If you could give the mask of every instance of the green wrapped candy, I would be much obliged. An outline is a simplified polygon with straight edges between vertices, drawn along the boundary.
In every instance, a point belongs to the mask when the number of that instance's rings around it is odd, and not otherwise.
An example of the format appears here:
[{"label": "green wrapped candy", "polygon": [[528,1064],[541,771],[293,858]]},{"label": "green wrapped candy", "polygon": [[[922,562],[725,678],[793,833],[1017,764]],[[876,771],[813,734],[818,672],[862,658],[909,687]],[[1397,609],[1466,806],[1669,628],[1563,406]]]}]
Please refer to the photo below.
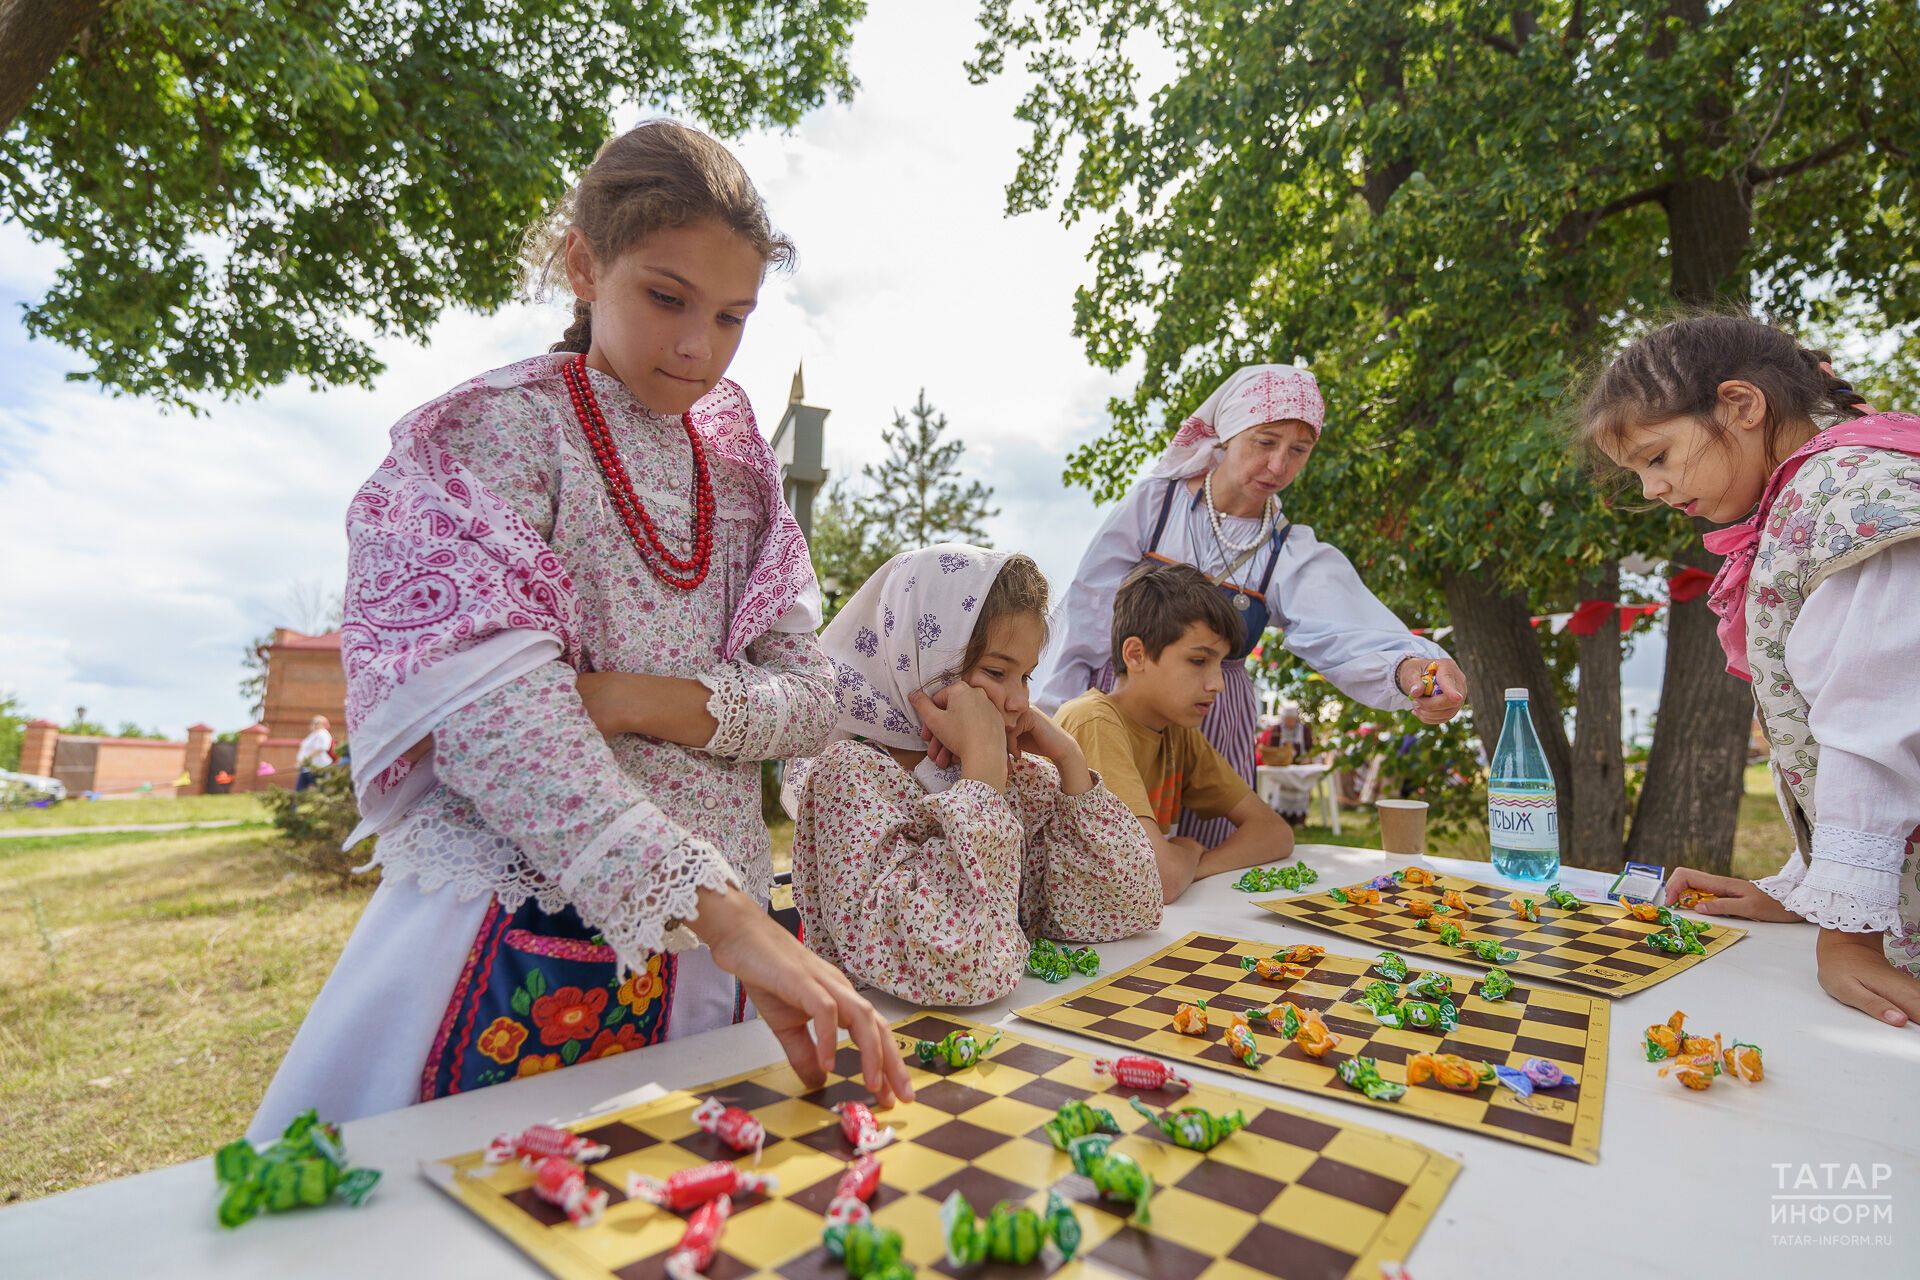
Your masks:
[{"label": "green wrapped candy", "polygon": [[1056,1150],[1066,1151],[1073,1139],[1095,1133],[1116,1134],[1121,1132],[1119,1124],[1109,1111],[1091,1106],[1081,1100],[1069,1100],[1058,1108],[1054,1117],[1042,1126]]},{"label": "green wrapped candy", "polygon": [[1341,1063],[1338,1072],[1342,1081],[1370,1099],[1382,1101],[1394,1101],[1399,1099],[1407,1092],[1405,1086],[1392,1083],[1380,1075],[1376,1061],[1367,1057],[1353,1057]]},{"label": "green wrapped candy", "polygon": [[1483,999],[1490,1001],[1504,1001],[1511,993],[1515,985],[1513,980],[1502,968],[1494,967],[1487,971],[1481,982],[1479,993]]},{"label": "green wrapped candy", "polygon": [[1436,1001],[1450,999],[1452,994],[1451,979],[1446,975],[1437,971],[1427,971],[1406,986],[1405,993],[1409,996],[1419,999]]},{"label": "green wrapped candy", "polygon": [[1394,984],[1384,980],[1375,980],[1364,989],[1359,998],[1359,1002],[1370,1006],[1381,1003],[1392,1004],[1400,998],[1399,988]]},{"label": "green wrapped candy", "polygon": [[832,1224],[823,1233],[823,1244],[830,1255],[843,1262],[849,1274],[857,1280],[867,1280],[890,1265],[898,1264],[902,1261],[903,1237],[896,1229],[875,1226],[870,1220],[848,1224]]},{"label": "green wrapped candy", "polygon": [[979,1234],[984,1243],[983,1251],[986,1261],[1018,1265],[1029,1264],[1037,1259],[1045,1241],[1042,1220],[1035,1210],[1001,1201],[992,1208],[981,1227]]},{"label": "green wrapped candy", "polygon": [[970,1030],[955,1028],[938,1041],[920,1041],[916,1043],[916,1055],[921,1066],[929,1066],[942,1061],[949,1067],[958,1069],[970,1066],[988,1054],[1004,1033],[996,1029],[984,1044],[977,1041]]},{"label": "green wrapped candy", "polygon": [[1438,1030],[1444,1034],[1453,1031],[1458,1023],[1458,1009],[1450,1000],[1434,1002],[1410,1000],[1402,1003],[1398,1008],[1404,1026],[1415,1029]]},{"label": "green wrapped candy", "polygon": [[949,1266],[965,1268],[984,1261],[1023,1266],[1035,1261],[1049,1242],[1053,1243],[1064,1261],[1072,1257],[1080,1242],[1080,1227],[1071,1210],[1057,1192],[1050,1193],[1045,1216],[1031,1208],[1002,1201],[995,1204],[984,1219],[976,1217],[964,1195],[956,1190],[943,1202],[941,1212]]},{"label": "green wrapped candy", "polygon": [[217,1150],[213,1163],[217,1181],[223,1188],[216,1219],[225,1227],[236,1227],[261,1213],[320,1206],[336,1198],[356,1207],[364,1202],[381,1175],[377,1170],[349,1168],[336,1126],[321,1123],[311,1108],[295,1118],[276,1141],[261,1151],[242,1138]]},{"label": "green wrapped candy", "polygon": [[1070,1146],[1069,1152],[1075,1171],[1088,1178],[1103,1197],[1134,1204],[1131,1222],[1143,1226],[1150,1224],[1149,1203],[1155,1188],[1152,1179],[1131,1156],[1109,1150],[1113,1138],[1107,1135],[1097,1134],[1076,1139]]},{"label": "green wrapped candy", "polygon": [[1269,892],[1283,888],[1294,892],[1318,880],[1317,873],[1302,861],[1298,861],[1294,864],[1267,868],[1249,868],[1234,884],[1233,888],[1245,892]]},{"label": "green wrapped candy", "polygon": [[1049,1192],[1045,1214],[1045,1230],[1064,1262],[1072,1259],[1079,1247],[1082,1237],[1082,1230],[1071,1207],[1055,1189]]},{"label": "green wrapped candy", "polygon": [[968,1201],[960,1191],[955,1190],[942,1202],[941,1217],[946,1244],[946,1260],[951,1267],[970,1266],[984,1260],[985,1244],[979,1238],[979,1224]]},{"label": "green wrapped candy", "polygon": [[1050,983],[1057,983],[1065,980],[1072,972],[1071,965],[1066,955],[1051,940],[1039,939],[1032,944],[1025,968],[1027,973]]},{"label": "green wrapped candy", "polygon": [[1517,951],[1501,947],[1496,939],[1473,939],[1455,943],[1484,961],[1497,964],[1505,964],[1518,959],[1520,955]]},{"label": "green wrapped candy", "polygon": [[[1461,946],[1464,934],[1458,925],[1451,922],[1443,922],[1438,927],[1440,941],[1446,946]],[[1420,922],[1423,927],[1429,924],[1429,920]]]},{"label": "green wrapped candy", "polygon": [[1395,952],[1388,950],[1380,953],[1373,967],[1374,971],[1378,973],[1385,979],[1398,983],[1406,980],[1409,970],[1405,959]]},{"label": "green wrapped candy", "polygon": [[1557,882],[1547,887],[1546,896],[1555,907],[1564,911],[1577,912],[1586,904]]},{"label": "green wrapped candy", "polygon": [[1098,974],[1101,962],[1098,953],[1091,947],[1083,947],[1066,952],[1073,970],[1084,976],[1094,976]]},{"label": "green wrapped candy", "polygon": [[1705,946],[1693,935],[1679,930],[1650,934],[1645,939],[1645,944],[1651,949],[1668,954],[1677,955],[1693,954],[1697,955],[1705,953]]},{"label": "green wrapped candy", "polygon": [[1202,1108],[1190,1107],[1156,1113],[1136,1096],[1129,1099],[1134,1109],[1149,1120],[1176,1146],[1195,1151],[1208,1151],[1245,1126],[1246,1120],[1243,1112],[1237,1111],[1225,1116],[1217,1116]]}]

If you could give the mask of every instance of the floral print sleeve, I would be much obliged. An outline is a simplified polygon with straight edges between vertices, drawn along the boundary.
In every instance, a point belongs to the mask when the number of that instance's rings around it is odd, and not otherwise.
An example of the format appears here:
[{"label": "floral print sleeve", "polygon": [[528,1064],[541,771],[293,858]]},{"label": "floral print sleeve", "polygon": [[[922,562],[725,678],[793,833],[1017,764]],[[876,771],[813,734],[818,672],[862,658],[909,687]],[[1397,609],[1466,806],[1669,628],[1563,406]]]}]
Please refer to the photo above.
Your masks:
[{"label": "floral print sleeve", "polygon": [[748,645],[744,659],[720,664],[698,677],[713,692],[706,709],[719,723],[706,751],[726,759],[753,761],[809,756],[819,750],[833,730],[836,712],[833,669],[813,634],[769,631]]},{"label": "floral print sleeve", "polygon": [[1003,796],[984,783],[969,779],[931,796],[889,757],[867,744],[843,741],[832,744],[809,768],[801,785],[794,844],[794,885],[808,944],[858,982],[925,1005],[978,1005],[1008,994],[1020,980],[1029,948],[1018,917],[1022,853],[1022,824]]},{"label": "floral print sleeve", "polygon": [[1132,811],[1095,777],[1095,785],[1078,796],[1066,796],[1060,789],[1057,770],[1050,761],[1026,755],[1015,766],[1009,788],[1026,823],[1026,869],[1022,891],[1022,921],[1029,935],[1074,942],[1106,942],[1158,928],[1163,910],[1163,889],[1153,849]]},{"label": "floral print sleeve", "polygon": [[588,925],[598,929],[626,967],[642,970],[650,953],[694,945],[691,933],[668,925],[697,915],[697,891],[741,886],[740,877],[716,848],[668,819],[620,767],[577,696],[574,669],[554,661],[476,700],[444,719],[435,734],[435,767],[445,787],[470,801],[490,829],[509,838],[538,873],[560,886]]}]

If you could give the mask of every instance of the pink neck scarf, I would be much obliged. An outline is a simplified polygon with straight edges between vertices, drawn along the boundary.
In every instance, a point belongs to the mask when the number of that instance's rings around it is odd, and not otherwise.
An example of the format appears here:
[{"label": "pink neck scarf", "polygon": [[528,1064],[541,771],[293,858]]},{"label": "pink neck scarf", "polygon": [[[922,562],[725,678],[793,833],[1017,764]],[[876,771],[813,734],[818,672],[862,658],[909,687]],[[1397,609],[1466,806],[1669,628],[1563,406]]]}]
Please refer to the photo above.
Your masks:
[{"label": "pink neck scarf", "polygon": [[1776,498],[1811,456],[1829,449],[1847,447],[1884,448],[1920,456],[1920,416],[1891,412],[1840,422],[1814,436],[1774,471],[1752,516],[1747,521],[1705,534],[1703,541],[1708,552],[1725,557],[1709,591],[1709,606],[1719,618],[1717,633],[1728,659],[1728,672],[1750,682],[1752,677],[1746,654],[1746,591],[1767,517]]}]

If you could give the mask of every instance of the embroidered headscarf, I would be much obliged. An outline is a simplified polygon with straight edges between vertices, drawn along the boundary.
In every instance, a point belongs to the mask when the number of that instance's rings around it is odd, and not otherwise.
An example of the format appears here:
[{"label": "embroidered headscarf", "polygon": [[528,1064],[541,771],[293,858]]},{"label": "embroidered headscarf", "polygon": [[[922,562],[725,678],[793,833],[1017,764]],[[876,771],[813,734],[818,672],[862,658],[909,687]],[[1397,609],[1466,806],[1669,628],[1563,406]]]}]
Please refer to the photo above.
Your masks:
[{"label": "embroidered headscarf", "polygon": [[961,544],[939,544],[897,555],[871,576],[821,634],[821,648],[835,666],[839,733],[904,750],[924,750],[920,722],[908,699],[914,691],[937,692],[946,677],[957,677],[983,601],[1010,553]]},{"label": "embroidered headscarf", "polygon": [[1186,478],[1208,470],[1206,459],[1211,450],[1250,428],[1286,420],[1302,420],[1318,438],[1324,425],[1325,404],[1316,381],[1309,372],[1287,364],[1246,365],[1229,376],[1180,427],[1164,452],[1148,473],[1149,478]]},{"label": "embroidered headscarf", "polygon": [[[391,431],[391,451],[350,503],[347,519],[349,559],[342,637],[353,776],[362,821],[347,843],[384,830],[433,786],[431,755],[410,766],[401,756],[454,710],[555,658],[579,666],[581,644],[579,602],[566,567],[545,540],[500,497],[481,485],[436,435],[472,409],[476,390],[506,391],[557,378],[570,353],[540,355],[477,377],[404,416]],[[757,428],[747,396],[737,385],[724,379],[690,411],[707,449],[757,477],[768,528],[720,652],[728,661],[769,629],[812,631],[820,619],[819,595],[803,536],[782,497],[778,464]]]},{"label": "embroidered headscarf", "polygon": [[1727,672],[1751,683],[1752,676],[1746,650],[1746,594],[1763,528],[1773,503],[1809,457],[1828,449],[1846,447],[1884,448],[1920,456],[1920,415],[1892,412],[1839,422],[1814,436],[1775,470],[1749,520],[1711,532],[1702,538],[1707,551],[1725,557],[1709,592],[1709,606],[1720,620],[1716,631],[1728,660]]}]

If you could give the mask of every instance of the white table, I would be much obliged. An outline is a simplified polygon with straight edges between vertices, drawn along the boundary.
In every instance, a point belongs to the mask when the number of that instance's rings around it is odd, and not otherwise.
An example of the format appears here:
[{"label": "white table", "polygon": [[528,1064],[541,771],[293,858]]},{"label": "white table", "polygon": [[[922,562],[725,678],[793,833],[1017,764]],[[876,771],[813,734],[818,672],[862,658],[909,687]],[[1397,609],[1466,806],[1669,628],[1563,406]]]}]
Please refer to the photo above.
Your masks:
[{"label": "white table", "polygon": [[[1275,1101],[1400,1134],[1459,1159],[1465,1167],[1407,1261],[1418,1280],[1541,1274],[1588,1276],[1915,1276],[1920,1233],[1920,1029],[1883,1027],[1825,997],[1814,980],[1813,933],[1807,925],[1750,925],[1747,939],[1677,978],[1615,1003],[1600,1162],[1598,1166],[1317,1096],[1273,1088]],[[232,1233],[214,1224],[215,1186],[208,1158],[0,1210],[0,1274],[8,1277],[243,1276],[486,1277],[540,1275],[519,1253],[416,1174],[421,1162],[477,1147],[495,1133],[547,1118],[569,1118],[633,1101],[638,1090],[692,1086],[774,1060],[779,1050],[763,1026],[753,1023],[348,1124],[344,1136],[352,1160],[386,1172],[368,1205],[264,1217]],[[1695,1028],[1738,1033],[1765,1046],[1768,1080],[1755,1087],[1727,1082],[1695,1095],[1643,1062],[1641,1030],[1683,1007]],[[1100,948],[1108,970],[1131,963],[1191,930],[1206,929],[1275,942],[1339,940],[1280,920],[1215,876],[1169,909],[1159,932]],[[1308,845],[1298,851],[1330,883],[1348,882],[1413,862],[1489,880],[1490,865]],[[970,1016],[1092,1054],[1112,1048],[1011,1017],[1011,1010],[1060,991],[1030,978],[1011,996]],[[1887,1211],[1891,1221],[1848,1227],[1774,1224],[1777,1212],[1839,1212],[1842,1205]],[[1860,1167],[1873,1200],[1840,1185],[1793,1186],[1804,1164],[1815,1181]],[[1842,1232],[1890,1239],[1885,1245],[1778,1243],[1776,1237]],[[1607,877],[1568,870],[1565,883],[1596,897]],[[1199,1070],[1216,1085],[1263,1092],[1246,1078]],[[909,1011],[899,1001],[881,1000],[891,1017]]]},{"label": "white table", "polygon": [[[1313,790],[1318,788],[1322,801],[1324,824],[1335,836],[1341,832],[1337,793],[1331,777],[1331,766],[1322,764],[1297,764],[1284,766],[1260,765],[1256,767],[1256,790],[1264,801],[1277,810],[1311,812]],[[1289,794],[1293,797],[1306,796],[1305,802],[1297,807],[1286,803]]]}]

